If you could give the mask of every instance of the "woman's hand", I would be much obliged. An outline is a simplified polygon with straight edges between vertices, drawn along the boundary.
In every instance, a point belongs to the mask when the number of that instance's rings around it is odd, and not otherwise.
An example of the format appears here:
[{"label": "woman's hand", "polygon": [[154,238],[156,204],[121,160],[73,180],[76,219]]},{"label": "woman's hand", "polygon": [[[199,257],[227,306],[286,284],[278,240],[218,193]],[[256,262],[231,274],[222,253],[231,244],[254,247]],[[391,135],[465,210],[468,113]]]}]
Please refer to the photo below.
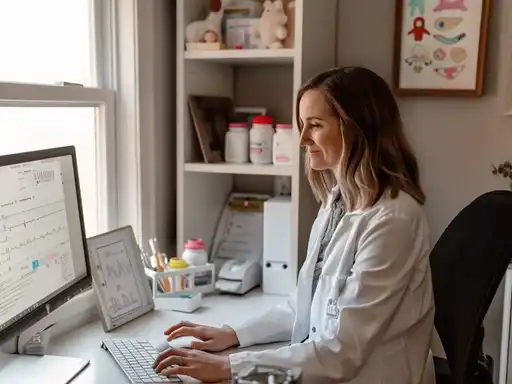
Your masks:
[{"label": "woman's hand", "polygon": [[231,379],[231,371],[228,356],[217,356],[203,351],[186,349],[177,349],[171,348],[159,354],[153,366],[157,373],[162,373],[167,376],[174,375],[185,375],[194,378],[203,382],[219,382]]},{"label": "woman's hand", "polygon": [[188,336],[194,337],[202,341],[199,342],[191,342],[191,348],[215,352],[222,351],[226,349],[239,344],[239,342],[235,331],[227,326],[222,328],[200,325],[184,321],[177,324],[171,327],[164,332],[168,341],[181,337]]}]

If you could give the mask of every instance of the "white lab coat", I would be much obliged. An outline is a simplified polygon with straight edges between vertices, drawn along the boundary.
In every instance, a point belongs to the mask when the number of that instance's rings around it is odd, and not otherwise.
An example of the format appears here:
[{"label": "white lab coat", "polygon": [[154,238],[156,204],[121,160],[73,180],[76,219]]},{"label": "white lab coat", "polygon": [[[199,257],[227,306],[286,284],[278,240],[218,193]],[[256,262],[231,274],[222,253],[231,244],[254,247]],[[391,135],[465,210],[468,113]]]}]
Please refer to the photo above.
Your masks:
[{"label": "white lab coat", "polygon": [[320,210],[311,230],[306,260],[299,274],[297,289],[285,303],[241,325],[230,325],[237,334],[241,347],[256,344],[291,340],[293,344],[278,349],[258,352],[244,351],[229,355],[230,363],[233,374],[255,364],[266,364],[301,367],[305,377],[317,377],[306,381],[316,383],[327,382],[361,384],[426,384],[436,383],[429,346],[433,336],[434,318],[434,301],[429,262],[429,230],[422,208],[410,195],[401,192],[395,200],[384,196],[373,208],[346,213],[337,227],[330,243],[325,250],[325,262],[314,297],[312,298],[312,279],[321,239],[329,218],[330,202]]}]

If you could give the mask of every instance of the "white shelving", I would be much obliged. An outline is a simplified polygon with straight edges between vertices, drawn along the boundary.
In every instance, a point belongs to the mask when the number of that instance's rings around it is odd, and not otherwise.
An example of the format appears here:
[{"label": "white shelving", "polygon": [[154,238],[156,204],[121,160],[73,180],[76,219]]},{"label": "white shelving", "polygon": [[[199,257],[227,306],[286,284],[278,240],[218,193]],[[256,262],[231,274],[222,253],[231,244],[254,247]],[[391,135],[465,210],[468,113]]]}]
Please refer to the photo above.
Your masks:
[{"label": "white shelving", "polygon": [[[294,122],[296,93],[302,84],[310,77],[335,65],[335,28],[337,9],[337,0],[322,0],[322,8],[314,0],[295,0],[295,26],[294,49],[260,50],[185,51],[184,27],[191,21],[205,18],[210,0],[177,0],[177,162],[177,254],[181,253],[185,240],[194,237],[211,239],[219,216],[230,193],[235,192],[272,193],[275,175],[291,177],[292,223],[291,238],[282,241],[290,241],[293,256],[289,268],[295,279],[305,256],[310,229],[318,208],[309,187],[299,146],[299,134]],[[295,143],[291,166],[213,163],[205,164],[197,150],[197,141],[186,98],[191,94],[202,95],[228,96],[232,98],[236,106],[257,107],[266,107],[277,122],[294,123],[293,139]]]},{"label": "white shelving", "polygon": [[238,175],[258,175],[281,176],[292,176],[294,168],[295,167],[282,165],[264,165],[242,164],[218,163],[207,164],[205,163],[185,163],[184,168],[185,172],[192,172],[213,173]]},{"label": "white shelving", "polygon": [[261,49],[256,49],[252,50],[230,50],[208,51],[186,51],[184,56],[186,60],[205,60],[211,62],[218,62],[228,64],[242,65],[267,64],[292,64],[295,56],[295,50],[293,49],[265,50]]}]

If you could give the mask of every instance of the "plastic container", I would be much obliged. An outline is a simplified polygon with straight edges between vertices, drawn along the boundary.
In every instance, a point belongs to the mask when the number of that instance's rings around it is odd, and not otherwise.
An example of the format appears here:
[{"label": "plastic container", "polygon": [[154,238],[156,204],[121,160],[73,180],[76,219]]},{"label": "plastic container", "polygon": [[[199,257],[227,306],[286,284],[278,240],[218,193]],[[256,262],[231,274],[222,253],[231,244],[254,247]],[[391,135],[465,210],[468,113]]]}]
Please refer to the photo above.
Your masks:
[{"label": "plastic container", "polygon": [[273,136],[273,163],[276,165],[290,165],[292,162],[292,142],[293,138],[292,133],[292,124],[276,124],[276,131]]},{"label": "plastic container", "polygon": [[250,161],[254,164],[272,164],[272,146],[274,130],[272,126],[272,118],[269,116],[254,116],[252,122],[252,127],[250,131]]},{"label": "plastic container", "polygon": [[208,261],[208,255],[206,251],[206,246],[202,239],[189,239],[184,246],[184,251],[182,255],[182,259],[190,266],[196,266],[205,265]]},{"label": "plastic container", "polygon": [[195,293],[189,294],[183,293],[173,297],[167,297],[164,299],[159,300],[159,309],[164,309],[182,312],[188,313],[192,313],[200,307],[202,303],[202,293]]},{"label": "plastic container", "polygon": [[[170,283],[172,292],[180,291],[186,289],[188,289],[191,285],[189,280],[191,276],[185,274],[173,277],[168,279]],[[168,270],[173,271],[178,270],[182,270],[188,268],[189,266],[186,261],[181,258],[170,258],[168,265]]]},{"label": "plastic container", "polygon": [[225,136],[225,161],[228,163],[249,163],[249,124],[245,122],[241,122],[239,123],[229,123],[229,129]]}]

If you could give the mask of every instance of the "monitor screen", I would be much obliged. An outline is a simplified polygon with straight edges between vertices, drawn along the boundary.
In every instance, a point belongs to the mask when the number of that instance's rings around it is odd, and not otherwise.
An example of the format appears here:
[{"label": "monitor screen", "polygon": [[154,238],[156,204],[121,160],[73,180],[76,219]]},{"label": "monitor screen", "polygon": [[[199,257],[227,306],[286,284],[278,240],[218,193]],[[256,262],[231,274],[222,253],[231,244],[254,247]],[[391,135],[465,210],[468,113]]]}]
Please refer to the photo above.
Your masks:
[{"label": "monitor screen", "polygon": [[20,324],[32,314],[49,312],[47,305],[60,294],[68,295],[70,289],[90,275],[84,231],[74,148],[68,147],[59,149],[34,152],[0,157],[0,240],[0,319],[0,334],[7,329]]}]

